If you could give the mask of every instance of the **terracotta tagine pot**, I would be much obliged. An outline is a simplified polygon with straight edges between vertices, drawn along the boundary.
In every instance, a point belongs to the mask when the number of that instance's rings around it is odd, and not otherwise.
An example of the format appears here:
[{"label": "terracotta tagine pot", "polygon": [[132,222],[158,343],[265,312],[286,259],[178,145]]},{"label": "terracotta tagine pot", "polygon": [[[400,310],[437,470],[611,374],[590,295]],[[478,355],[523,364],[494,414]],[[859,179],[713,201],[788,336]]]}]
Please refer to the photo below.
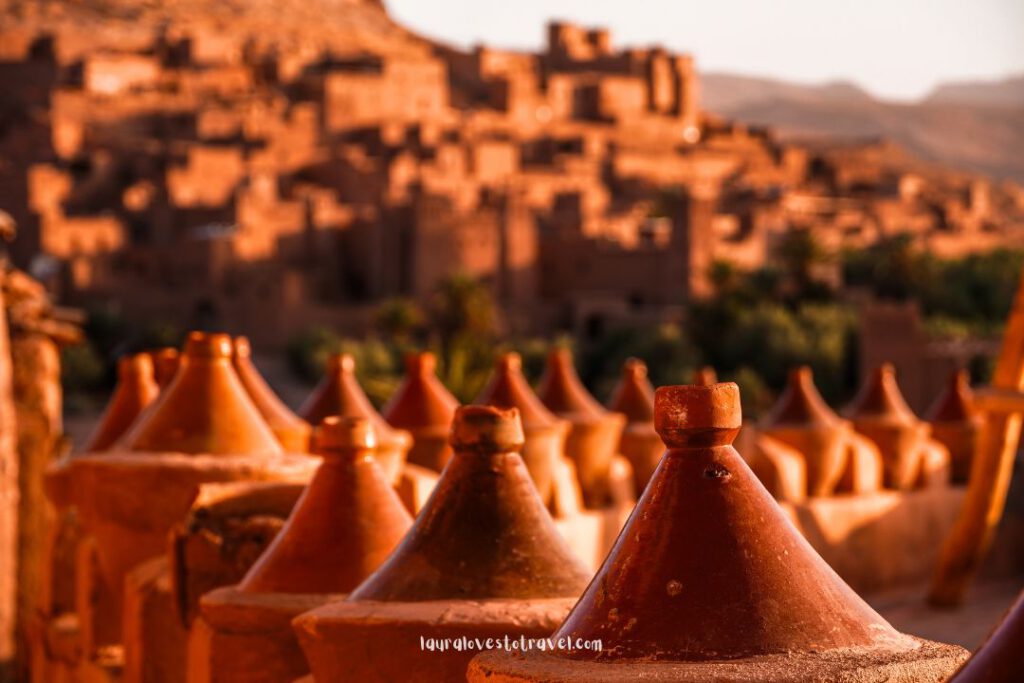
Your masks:
[{"label": "terracotta tagine pot", "polygon": [[693,376],[692,384],[704,386],[709,386],[718,383],[717,373],[712,366],[703,366],[694,371]]},{"label": "terracotta tagine pot", "polygon": [[329,416],[362,417],[369,420],[377,437],[377,445],[374,452],[378,462],[389,481],[394,484],[399,478],[408,453],[412,445],[412,437],[409,432],[391,427],[383,417],[377,412],[359,384],[356,375],[355,359],[349,354],[335,354],[328,359],[325,376],[300,409],[300,415],[311,424],[318,424]]},{"label": "terracotta tagine pot", "polygon": [[521,357],[516,353],[506,353],[499,357],[489,382],[474,402],[479,405],[489,405],[501,408],[517,408],[521,418],[525,441],[520,453],[542,500],[550,509],[554,492],[555,469],[564,454],[564,445],[570,425],[549,411],[533,391],[522,373]]},{"label": "terracotta tagine pot", "polygon": [[448,444],[448,434],[455,411],[459,404],[458,400],[445,388],[436,375],[436,357],[430,352],[408,354],[405,359],[405,375],[401,384],[382,411],[384,417],[391,426],[411,432],[413,444],[408,454],[408,462],[440,472],[451,457],[451,450]]},{"label": "terracotta tagine pot", "polygon": [[1022,652],[1024,652],[1024,591],[1014,605],[995,629],[982,645],[953,677],[948,683],[1016,683],[1020,681],[1022,672]]},{"label": "terracotta tagine pot", "polygon": [[161,390],[167,387],[173,379],[179,367],[180,361],[180,355],[178,349],[171,347],[167,347],[148,352],[154,365],[154,376],[157,383]]},{"label": "terracotta tagine pot", "polygon": [[409,532],[390,558],[343,602],[327,605],[299,617],[294,623],[316,681],[365,680],[444,681],[462,680],[474,650],[450,645],[454,639],[512,639],[548,636],[562,621],[590,576],[559,534],[518,452],[525,440],[517,410],[482,406],[468,406],[458,409],[450,436],[455,455],[444,471],[434,493]]},{"label": "terracotta tagine pot", "polygon": [[798,450],[805,457],[808,494],[812,496],[828,496],[834,493],[847,465],[848,446],[853,430],[850,422],[839,417],[825,402],[815,386],[811,369],[805,365],[789,372],[787,386],[764,421],[762,428],[763,433]]},{"label": "terracotta tagine pot", "polygon": [[[96,538],[99,561],[107,586],[121,588],[127,572],[146,560],[166,552],[168,530],[186,515],[201,483],[240,480],[307,480],[316,466],[316,460],[307,456],[285,454],[243,387],[232,366],[232,342],[228,335],[191,333],[181,360],[181,366],[173,381],[110,451],[76,457],[69,462],[73,503],[77,505],[85,530]],[[119,610],[109,616],[118,620]]]},{"label": "terracotta tagine pot", "polygon": [[309,423],[299,417],[287,407],[270,387],[252,362],[251,346],[247,337],[239,336],[234,339],[234,352],[233,361],[235,370],[243,386],[271,430],[286,451],[299,453],[308,451],[311,428]]},{"label": "terracotta tagine pot", "polygon": [[619,452],[629,460],[633,471],[634,489],[638,494],[642,492],[654,471],[664,451],[664,445],[654,429],[654,389],[648,378],[647,366],[640,359],[630,358],[624,363],[622,376],[608,403],[608,409],[626,416],[626,423],[619,442]]},{"label": "terracotta tagine pot", "polygon": [[308,666],[291,626],[291,621],[301,613],[342,598],[367,577],[390,555],[413,521],[373,457],[377,443],[371,422],[364,417],[328,417],[316,431],[314,449],[324,460],[279,534],[238,585],[208,592],[200,601],[201,617],[193,626],[189,643],[189,683],[266,680],[291,681],[308,673]]},{"label": "terracotta tagine pot", "polygon": [[476,657],[469,668],[469,681],[572,682],[649,681],[939,681],[968,656],[963,649],[900,634],[853,592],[815,552],[760,483],[731,445],[741,426],[740,392],[734,383],[705,386],[672,386],[657,389],[655,423],[668,450],[601,569],[552,640],[561,647],[551,652],[489,652]]},{"label": "terracotta tagine pot", "polygon": [[906,490],[915,488],[920,476],[923,452],[928,443],[931,426],[920,420],[907,405],[898,387],[894,367],[887,363],[878,367],[870,374],[847,410],[847,415],[852,421],[856,430],[873,441],[878,447],[883,459],[885,484],[889,489]]},{"label": "terracotta tagine pot", "polygon": [[120,358],[118,365],[118,383],[109,402],[100,418],[99,423],[83,450],[87,452],[95,452],[107,450],[124,434],[136,419],[159,395],[160,389],[154,378],[154,369],[152,360],[149,354],[142,353]]},{"label": "terracotta tagine pot", "polygon": [[574,368],[571,353],[566,349],[556,349],[549,354],[546,368],[538,393],[547,408],[571,424],[565,448],[567,454],[575,463],[585,505],[589,508],[601,508],[611,503],[609,484],[612,462],[617,453],[620,437],[626,421],[625,415],[606,410],[585,389]]},{"label": "terracotta tagine pot", "polygon": [[932,424],[931,436],[946,447],[950,453],[952,479],[954,483],[967,484],[984,417],[975,407],[968,372],[962,368],[951,375],[947,388],[936,400],[927,413],[927,420]]}]

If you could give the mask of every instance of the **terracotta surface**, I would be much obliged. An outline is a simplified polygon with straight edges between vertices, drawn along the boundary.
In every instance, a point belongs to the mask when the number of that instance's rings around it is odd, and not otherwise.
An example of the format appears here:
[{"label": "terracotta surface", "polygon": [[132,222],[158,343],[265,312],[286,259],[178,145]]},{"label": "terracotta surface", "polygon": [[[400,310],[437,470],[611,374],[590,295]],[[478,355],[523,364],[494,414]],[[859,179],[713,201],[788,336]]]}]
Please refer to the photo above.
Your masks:
[{"label": "terracotta surface", "polygon": [[664,450],[664,445],[654,429],[654,389],[649,379],[646,364],[639,359],[631,358],[624,365],[621,379],[608,402],[608,409],[626,415],[626,423],[619,442],[619,452],[629,460],[633,470],[634,488],[638,494],[642,492],[659,461]]},{"label": "terracotta surface", "polygon": [[473,650],[424,651],[420,638],[537,637],[548,635],[565,616],[590,575],[560,535],[541,500],[518,452],[525,440],[517,409],[502,409],[490,406],[459,407],[450,433],[455,455],[444,471],[434,493],[403,542],[383,565],[343,602],[327,605],[295,619],[295,628],[316,680],[394,680],[433,681],[462,679]]},{"label": "terracotta surface", "polygon": [[906,403],[899,389],[893,365],[883,364],[871,372],[845,413],[852,421],[857,431],[871,439],[878,447],[882,455],[885,472],[885,482],[887,487],[903,490],[914,488],[920,476],[923,449],[927,444],[931,427],[917,417]]},{"label": "terracotta surface", "polygon": [[441,476],[434,493],[393,555],[350,596],[350,600],[413,601],[448,599],[516,599],[566,597],[577,595],[590,576],[559,533],[536,491],[518,451],[525,440],[517,410],[480,406],[468,406],[458,409],[450,438],[456,455]]},{"label": "terracotta surface", "polygon": [[998,624],[993,632],[950,681],[950,683],[1017,683],[1024,675],[1024,593],[1023,591],[1003,620]]},{"label": "terracotta surface", "polygon": [[293,511],[285,527],[240,583],[239,588],[245,593],[347,593],[371,574],[392,551],[412,524],[412,519],[373,458],[376,440],[372,425],[366,418],[349,418],[328,417],[317,429],[315,438],[316,450],[323,458],[323,462]]},{"label": "terracotta surface", "polygon": [[397,482],[412,442],[412,435],[404,430],[392,428],[373,406],[358,383],[354,358],[349,354],[334,354],[328,360],[324,377],[300,409],[301,416],[312,424],[320,424],[327,416],[364,417],[370,421],[377,436],[377,446],[374,453],[386,476],[393,483]]},{"label": "terracotta surface", "polygon": [[662,387],[656,393],[656,426],[668,449],[651,482],[597,576],[553,638],[600,639],[602,650],[574,649],[517,657],[497,652],[480,656],[470,669],[470,681],[579,681],[643,679],[696,681],[799,680],[941,680],[967,655],[961,648],[929,643],[898,633],[863,601],[820,558],[786,518],[731,445],[741,426],[739,391],[734,383],[710,385]]},{"label": "terracotta surface", "polygon": [[951,459],[952,481],[956,483],[967,483],[981,428],[984,418],[975,407],[968,371],[961,369],[951,374],[946,390],[936,399],[926,414],[926,418],[932,425],[931,436],[947,448]]},{"label": "terracotta surface", "polygon": [[763,422],[762,429],[765,434],[797,449],[805,457],[808,493],[812,496],[826,496],[832,494],[843,475],[848,460],[848,444],[852,431],[850,423],[840,417],[825,403],[814,384],[812,370],[804,366],[790,371],[786,387],[773,408]]},{"label": "terracotta surface", "polygon": [[550,508],[553,502],[555,469],[560,459],[564,457],[564,447],[569,428],[569,423],[557,417],[548,410],[533,391],[522,372],[521,357],[516,353],[506,353],[499,357],[489,382],[474,402],[479,405],[488,405],[504,408],[518,408],[525,438],[520,454],[543,501]]},{"label": "terracotta surface", "polygon": [[586,390],[576,373],[571,354],[567,349],[556,349],[549,354],[545,372],[537,391],[543,403],[558,416],[568,421],[571,426],[566,443],[566,453],[575,463],[585,505],[591,508],[603,507],[610,502],[609,469],[618,449],[619,442],[626,420],[624,415],[606,410]]},{"label": "terracotta surface", "polygon": [[124,450],[139,452],[171,452],[193,454],[265,456],[270,458],[284,451],[245,390],[232,365],[232,340],[228,335],[193,332],[189,337],[180,360],[180,368],[174,379],[143,418],[128,431],[121,444]]},{"label": "terracotta surface", "polygon": [[239,336],[234,339],[233,365],[240,381],[261,415],[285,450],[291,452],[301,453],[309,451],[310,424],[293,413],[272,390],[253,363],[250,343],[247,337]]},{"label": "terracotta surface", "polygon": [[106,450],[116,443],[145,408],[151,404],[159,395],[160,389],[154,378],[153,362],[149,354],[138,354],[121,358],[118,364],[118,384],[100,419],[97,427],[83,450],[89,452]]},{"label": "terracotta surface", "polygon": [[405,357],[405,375],[401,384],[382,411],[384,417],[391,426],[411,432],[413,444],[408,456],[409,462],[440,472],[451,456],[451,450],[447,442],[448,434],[455,410],[460,404],[436,377],[436,359],[433,353],[411,353]]},{"label": "terracotta surface", "polygon": [[170,384],[178,370],[180,363],[180,354],[177,348],[170,347],[166,347],[149,352],[153,362],[154,372],[154,376],[158,386],[162,389]]},{"label": "terracotta surface", "polygon": [[[167,552],[168,531],[186,516],[202,482],[249,480],[306,481],[317,462],[308,456],[286,455],[246,393],[231,364],[231,339],[225,335],[194,333],[189,337],[178,374],[114,450],[104,453],[84,454],[69,461],[73,503],[77,506],[85,530],[96,539],[102,577],[117,602],[122,598],[120,591],[127,573],[144,561]],[[103,617],[119,630],[120,607],[116,607]]]}]

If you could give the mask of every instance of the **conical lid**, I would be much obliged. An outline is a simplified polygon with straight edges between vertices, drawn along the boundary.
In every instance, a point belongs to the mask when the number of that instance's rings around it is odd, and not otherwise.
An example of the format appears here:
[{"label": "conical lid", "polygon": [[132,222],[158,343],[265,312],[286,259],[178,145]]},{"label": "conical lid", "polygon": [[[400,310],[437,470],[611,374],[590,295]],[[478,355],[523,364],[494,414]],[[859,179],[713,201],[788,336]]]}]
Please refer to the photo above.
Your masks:
[{"label": "conical lid", "polygon": [[625,362],[621,379],[613,393],[608,405],[611,410],[625,414],[629,423],[640,422],[652,422],[654,418],[654,389],[648,378],[647,366],[643,361],[635,358],[630,358]]},{"label": "conical lid", "polygon": [[360,417],[329,417],[317,428],[314,448],[324,461],[297,503],[284,527],[240,583],[240,589],[247,592],[310,593],[348,593],[367,577],[386,559],[410,527],[413,521],[372,456],[376,443],[373,427],[367,419]]},{"label": "conical lid", "polygon": [[884,644],[907,646],[907,641],[851,590],[809,545],[731,445],[741,426],[740,391],[733,382],[708,386],[670,386],[656,391],[655,428],[669,448],[596,577],[554,637],[601,639],[602,651],[558,651],[564,657],[607,661],[630,660],[699,661],[740,658],[779,653],[799,653]]},{"label": "conical lid", "polygon": [[285,448],[292,450],[305,451],[311,426],[296,415],[287,407],[270,387],[252,362],[251,346],[247,337],[239,336],[234,339],[233,364],[239,379],[251,399],[268,425]]},{"label": "conical lid", "polygon": [[405,375],[401,384],[383,410],[384,417],[392,426],[411,430],[434,429],[447,430],[450,426],[456,409],[459,405],[458,400],[445,388],[436,375],[436,358],[431,352],[409,353],[405,359]]},{"label": "conical lid", "polygon": [[406,450],[411,442],[411,436],[406,431],[393,429],[374,407],[357,381],[355,359],[349,354],[335,354],[328,358],[325,376],[300,409],[301,416],[312,424],[318,424],[329,416],[362,417],[369,420],[377,436],[378,442],[382,444],[402,445]]},{"label": "conical lid", "polygon": [[982,645],[954,676],[950,679],[949,683],[1016,683],[1021,680],[1024,645],[1024,591],[1001,622]]},{"label": "conical lid", "polygon": [[555,426],[562,421],[545,407],[530,386],[522,372],[522,363],[520,355],[516,353],[504,353],[497,359],[494,370],[487,385],[474,402],[478,405],[489,405],[501,408],[517,408],[525,430]]},{"label": "conical lid", "polygon": [[847,409],[847,416],[855,420],[864,419],[910,425],[917,424],[920,420],[907,404],[898,386],[894,367],[889,363],[884,363],[871,372]]},{"label": "conical lid", "polygon": [[282,448],[243,387],[232,365],[232,341],[229,335],[194,332],[189,335],[177,374],[152,407],[128,432],[122,442],[126,451],[173,452],[191,454],[275,456],[282,453]]},{"label": "conical lid", "polygon": [[709,386],[718,383],[717,374],[713,366],[705,365],[694,371],[693,375],[692,384],[705,386]]},{"label": "conical lid", "polygon": [[946,389],[936,400],[929,409],[927,415],[928,421],[946,423],[971,421],[977,413],[973,400],[973,393],[970,386],[969,372],[965,369],[959,369],[951,374]]},{"label": "conical lid", "polygon": [[573,416],[586,419],[594,419],[603,417],[608,413],[586,389],[579,378],[574,367],[572,355],[568,349],[560,348],[551,351],[548,356],[545,372],[540,384],[538,394],[545,405],[557,415],[568,418]]},{"label": "conical lid", "polygon": [[162,390],[167,387],[173,379],[179,367],[180,361],[180,355],[177,349],[172,347],[166,347],[149,352],[153,361],[155,381]]},{"label": "conical lid", "polygon": [[590,575],[560,535],[533,484],[519,453],[524,437],[517,409],[505,410],[489,406],[466,406],[457,410],[451,433],[454,455],[407,536],[385,564],[350,595],[350,600],[417,601],[449,599],[465,600],[575,597],[583,589]]},{"label": "conical lid", "polygon": [[93,452],[108,450],[129,428],[142,411],[156,399],[161,390],[154,379],[153,363],[149,354],[141,353],[123,357],[118,361],[118,383],[111,398],[104,411],[84,451]]},{"label": "conical lid", "polygon": [[807,366],[802,366],[789,371],[787,386],[764,421],[767,427],[781,426],[827,426],[838,425],[843,421],[824,401],[815,385],[811,368]]}]

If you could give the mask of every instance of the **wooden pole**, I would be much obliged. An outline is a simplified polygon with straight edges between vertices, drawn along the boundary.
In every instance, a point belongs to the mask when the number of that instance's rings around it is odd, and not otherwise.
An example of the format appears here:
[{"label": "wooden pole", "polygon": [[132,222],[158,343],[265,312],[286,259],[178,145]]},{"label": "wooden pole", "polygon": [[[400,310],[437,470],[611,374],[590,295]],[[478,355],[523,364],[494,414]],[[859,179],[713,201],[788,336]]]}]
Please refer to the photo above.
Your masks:
[{"label": "wooden pole", "polygon": [[991,389],[979,403],[985,418],[971,470],[967,493],[955,525],[943,546],[928,595],[928,602],[934,606],[951,607],[960,605],[986,554],[1004,510],[1013,464],[1021,436],[1022,416],[1019,404],[1006,396],[1019,396],[1024,389],[1024,276],[1021,283],[1004,332],[1003,342],[991,383]]}]

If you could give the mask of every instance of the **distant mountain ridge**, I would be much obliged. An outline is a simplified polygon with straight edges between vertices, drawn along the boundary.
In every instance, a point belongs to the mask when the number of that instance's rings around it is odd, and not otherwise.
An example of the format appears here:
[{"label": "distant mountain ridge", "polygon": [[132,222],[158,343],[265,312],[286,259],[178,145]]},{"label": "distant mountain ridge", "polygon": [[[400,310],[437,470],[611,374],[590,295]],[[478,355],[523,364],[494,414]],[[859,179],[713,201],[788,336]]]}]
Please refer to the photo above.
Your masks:
[{"label": "distant mountain ridge", "polygon": [[1001,80],[942,84],[921,101],[914,103],[897,103],[877,99],[856,85],[845,82],[805,85],[772,79],[706,72],[701,79],[703,105],[711,112],[751,124],[773,126],[785,137],[889,138],[922,158],[965,170],[982,173],[997,179],[1008,178],[1024,183],[1024,75]]}]

